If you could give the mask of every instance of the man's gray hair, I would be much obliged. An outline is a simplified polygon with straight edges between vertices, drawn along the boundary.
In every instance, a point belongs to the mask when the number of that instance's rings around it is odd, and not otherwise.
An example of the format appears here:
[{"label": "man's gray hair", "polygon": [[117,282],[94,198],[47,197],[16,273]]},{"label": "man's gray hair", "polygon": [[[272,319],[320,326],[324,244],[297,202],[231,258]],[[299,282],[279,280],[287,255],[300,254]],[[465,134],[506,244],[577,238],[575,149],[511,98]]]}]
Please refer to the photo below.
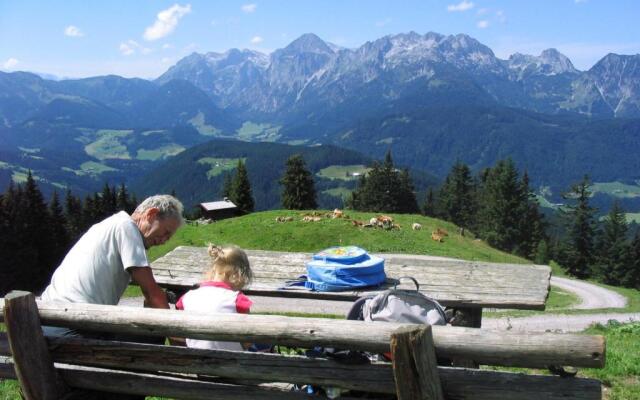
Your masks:
[{"label": "man's gray hair", "polygon": [[155,195],[147,198],[141,203],[137,207],[134,212],[134,214],[141,214],[151,208],[157,208],[159,211],[158,215],[160,219],[173,218],[179,221],[180,225],[184,225],[184,220],[182,215],[183,211],[183,206],[181,202],[173,196],[164,194],[166,195]]}]

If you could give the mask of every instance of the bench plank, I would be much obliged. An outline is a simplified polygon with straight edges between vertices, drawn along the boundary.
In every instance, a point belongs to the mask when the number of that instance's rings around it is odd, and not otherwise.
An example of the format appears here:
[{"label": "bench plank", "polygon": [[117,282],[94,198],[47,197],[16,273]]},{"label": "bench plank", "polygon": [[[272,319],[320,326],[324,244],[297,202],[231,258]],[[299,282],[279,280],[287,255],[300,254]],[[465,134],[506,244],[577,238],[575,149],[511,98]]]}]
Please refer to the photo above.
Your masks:
[{"label": "bench plank", "polygon": [[[446,398],[461,400],[601,400],[602,396],[600,382],[592,379],[572,378],[563,378],[555,376],[528,375],[493,371],[469,370],[453,368],[439,367],[438,370]],[[308,399],[307,395],[301,393],[267,390],[249,386],[226,385],[169,377],[163,377],[139,373],[80,367],[58,364],[56,368],[70,386],[96,390],[113,390],[117,388],[120,392],[197,400],[204,399],[237,400],[251,398],[257,398],[269,400]],[[0,360],[0,378],[17,379],[10,359]]]},{"label": "bench plank", "polygon": [[[69,303],[38,302],[41,321],[48,325],[61,326],[106,332],[164,336],[180,336],[200,339],[273,343],[303,347],[324,346],[364,350],[379,353],[389,351],[389,343],[393,331],[408,324],[390,323],[378,323],[318,318],[301,318],[265,315],[225,314],[203,314],[181,311]],[[522,334],[502,331],[444,326],[432,326],[437,356],[449,358],[469,358],[482,364],[544,368],[548,365],[569,365],[579,367],[603,367],[605,360],[604,352],[605,346],[604,337],[597,335],[538,333]]]},{"label": "bench plank", "polygon": [[[446,306],[509,308],[543,310],[549,291],[550,267],[540,265],[500,264],[458,260],[443,260],[414,255],[379,254],[385,261],[385,271],[389,277],[412,276],[417,279],[421,286],[421,291],[435,298]],[[296,297],[351,300],[372,291],[368,290],[335,293],[329,295],[297,290],[278,290],[285,282],[305,273],[305,262],[311,259],[311,254],[253,250],[246,250],[256,277],[254,284],[248,288],[247,293],[268,296]],[[188,289],[198,284],[210,260],[205,248],[199,247],[180,246],[152,263],[156,280],[163,286],[167,287]],[[380,289],[393,286],[391,281]]]}]

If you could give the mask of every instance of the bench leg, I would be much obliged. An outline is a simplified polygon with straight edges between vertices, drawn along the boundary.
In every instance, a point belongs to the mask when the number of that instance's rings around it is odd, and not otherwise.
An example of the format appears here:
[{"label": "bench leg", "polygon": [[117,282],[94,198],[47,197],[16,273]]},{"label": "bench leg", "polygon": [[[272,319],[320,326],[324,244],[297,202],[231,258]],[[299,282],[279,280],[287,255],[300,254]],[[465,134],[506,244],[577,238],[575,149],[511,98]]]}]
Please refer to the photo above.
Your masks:
[{"label": "bench leg", "polygon": [[28,292],[13,291],[5,296],[4,317],[8,340],[15,366],[15,370],[25,399],[30,400],[56,400],[61,398],[68,392],[68,388],[55,369],[42,329],[37,305],[33,294]]},{"label": "bench leg", "polygon": [[396,384],[396,392],[398,400],[443,400],[443,393],[437,365],[431,326],[417,328],[413,327],[400,328],[392,334],[390,346],[393,356],[393,372]]}]

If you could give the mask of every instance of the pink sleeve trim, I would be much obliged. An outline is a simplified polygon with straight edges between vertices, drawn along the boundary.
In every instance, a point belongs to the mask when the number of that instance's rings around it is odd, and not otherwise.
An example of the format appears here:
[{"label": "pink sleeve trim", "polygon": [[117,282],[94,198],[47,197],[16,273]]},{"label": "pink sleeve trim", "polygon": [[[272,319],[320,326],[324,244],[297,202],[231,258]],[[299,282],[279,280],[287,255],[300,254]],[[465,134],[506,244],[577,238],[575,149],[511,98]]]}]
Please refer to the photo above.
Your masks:
[{"label": "pink sleeve trim", "polygon": [[176,303],[176,309],[179,310],[184,310],[183,300],[184,296],[184,295],[180,297],[180,298]]},{"label": "pink sleeve trim", "polygon": [[249,298],[242,293],[238,293],[236,300],[236,309],[238,313],[248,314],[250,312],[250,308],[253,303]]}]

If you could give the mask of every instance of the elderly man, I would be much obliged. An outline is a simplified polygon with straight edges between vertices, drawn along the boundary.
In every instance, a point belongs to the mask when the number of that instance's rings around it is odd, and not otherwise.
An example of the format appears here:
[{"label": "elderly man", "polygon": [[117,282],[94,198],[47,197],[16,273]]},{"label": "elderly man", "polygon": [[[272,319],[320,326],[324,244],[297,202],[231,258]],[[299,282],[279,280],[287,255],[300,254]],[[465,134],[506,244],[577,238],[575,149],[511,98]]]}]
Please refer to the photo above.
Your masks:
[{"label": "elderly man", "polygon": [[122,211],[92,226],[71,249],[53,275],[51,282],[41,296],[43,300],[116,305],[131,279],[141,287],[146,305],[155,308],[169,308],[166,295],[155,282],[146,254],[146,249],[166,242],[183,223],[182,213],[183,207],[179,200],[169,195],[157,195],[145,199],[136,209],[131,216]]},{"label": "elderly man", "polygon": [[[41,296],[43,300],[112,305],[116,305],[131,280],[141,287],[145,299],[145,306],[156,308],[169,308],[165,292],[156,283],[146,255],[146,249],[166,242],[184,222],[182,217],[183,205],[175,198],[168,195],[157,195],[145,199],[136,209],[131,216],[122,211],[92,226],[71,249],[53,275],[51,282]],[[165,338],[150,338],[131,336],[117,336],[104,333],[89,332],[48,326],[42,328],[47,336],[80,336],[94,338],[163,343]],[[143,400],[144,396],[126,395],[76,389],[68,395],[68,399],[123,400]]]}]

